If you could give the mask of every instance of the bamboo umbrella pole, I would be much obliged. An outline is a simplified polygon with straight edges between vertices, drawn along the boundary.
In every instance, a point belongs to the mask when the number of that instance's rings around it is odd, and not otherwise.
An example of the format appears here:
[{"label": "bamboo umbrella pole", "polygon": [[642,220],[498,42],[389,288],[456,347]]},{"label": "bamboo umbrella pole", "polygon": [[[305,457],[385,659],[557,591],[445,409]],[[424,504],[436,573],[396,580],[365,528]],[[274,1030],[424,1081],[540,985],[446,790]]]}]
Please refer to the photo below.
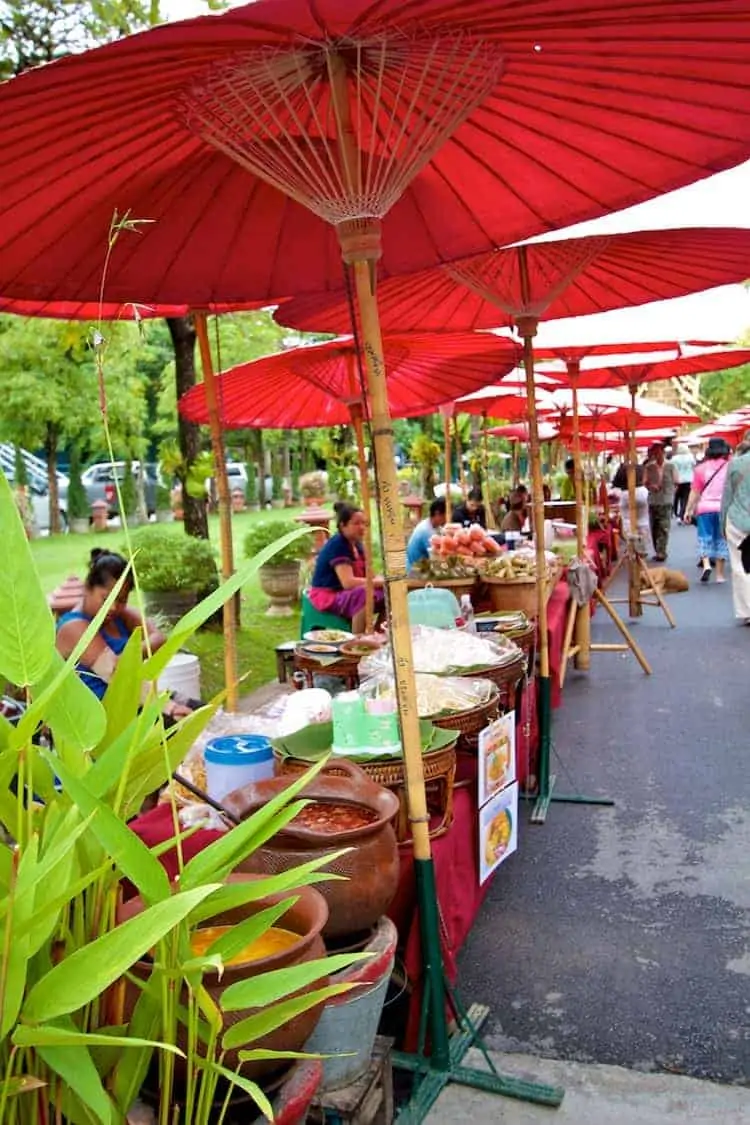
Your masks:
[{"label": "bamboo umbrella pole", "polygon": [[482,490],[488,530],[495,529],[496,523],[491,505],[489,481],[488,421],[486,411],[482,413]]},{"label": "bamboo umbrella pole", "polygon": [[631,397],[631,416],[628,423],[628,458],[627,475],[630,533],[628,548],[628,591],[629,613],[631,617],[642,616],[643,610],[640,594],[640,577],[637,551],[634,537],[638,536],[636,490],[636,443],[634,425],[637,386],[632,384],[629,388]]},{"label": "bamboo umbrella pole", "polygon": [[451,414],[446,411],[444,414],[442,409],[443,417],[444,453],[445,461],[445,489],[446,511],[446,522],[450,522],[452,513],[451,482]]},{"label": "bamboo umbrella pole", "polygon": [[[577,382],[580,369],[579,361],[572,361],[567,364],[572,394],[573,432],[573,454],[575,463],[574,476],[576,511],[576,533],[577,555],[580,560],[584,559],[585,547],[583,471],[581,457],[580,425]],[[576,667],[582,671],[588,671],[590,667],[591,639],[591,623],[590,608],[588,604],[578,609],[576,617],[576,646],[578,650],[575,660]]]},{"label": "bamboo umbrella pole", "polygon": [[[226,581],[234,572],[233,555],[231,503],[226,470],[226,462],[218,398],[217,382],[213,366],[208,335],[206,313],[196,312],[194,318],[200,351],[209,418],[211,440],[219,505],[221,564],[222,576]],[[237,667],[235,599],[230,597],[223,607],[224,661],[227,711],[237,711]]]},{"label": "bamboo umbrella pole", "polygon": [[517,488],[519,483],[519,441],[512,441],[512,471],[513,489]]},{"label": "bamboo umbrella pole", "polygon": [[361,489],[362,506],[366,516],[365,543],[366,569],[365,632],[369,634],[374,630],[374,577],[373,566],[371,498],[364,435],[363,411],[361,402],[354,402],[349,405],[356,440]]},{"label": "bamboo umbrella pole", "polygon": [[456,415],[453,420],[454,424],[454,441],[459,474],[459,479],[462,495],[465,499],[467,493],[465,471],[463,461],[463,455],[458,416]]}]

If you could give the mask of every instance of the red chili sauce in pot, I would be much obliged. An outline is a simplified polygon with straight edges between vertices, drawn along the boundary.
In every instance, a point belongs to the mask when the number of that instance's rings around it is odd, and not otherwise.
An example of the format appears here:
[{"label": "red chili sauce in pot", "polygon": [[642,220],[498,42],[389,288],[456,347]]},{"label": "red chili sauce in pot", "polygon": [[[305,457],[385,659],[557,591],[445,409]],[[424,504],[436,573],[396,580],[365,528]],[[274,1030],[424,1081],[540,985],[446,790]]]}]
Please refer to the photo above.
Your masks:
[{"label": "red chili sauce in pot", "polygon": [[316,801],[306,806],[294,819],[290,824],[321,834],[335,834],[355,830],[371,824],[379,819],[378,814],[365,806],[350,804]]}]

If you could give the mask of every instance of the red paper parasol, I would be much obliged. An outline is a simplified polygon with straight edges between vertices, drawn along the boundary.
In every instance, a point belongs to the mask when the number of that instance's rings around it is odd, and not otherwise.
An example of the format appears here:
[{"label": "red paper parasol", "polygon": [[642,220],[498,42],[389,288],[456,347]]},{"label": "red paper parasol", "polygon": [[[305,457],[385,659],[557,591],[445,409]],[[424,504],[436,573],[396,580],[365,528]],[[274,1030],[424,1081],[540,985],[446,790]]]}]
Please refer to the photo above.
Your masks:
[{"label": "red paper parasol", "polygon": [[[357,351],[351,336],[291,350],[233,367],[219,377],[221,420],[226,427],[300,428],[348,423],[351,419],[349,403],[362,400]],[[388,379],[389,403],[392,415],[403,417],[424,414],[514,370],[521,351],[516,343],[493,334],[409,334],[384,336],[383,343]],[[191,389],[180,401],[180,412],[189,420],[208,423],[208,408],[203,385]]]}]

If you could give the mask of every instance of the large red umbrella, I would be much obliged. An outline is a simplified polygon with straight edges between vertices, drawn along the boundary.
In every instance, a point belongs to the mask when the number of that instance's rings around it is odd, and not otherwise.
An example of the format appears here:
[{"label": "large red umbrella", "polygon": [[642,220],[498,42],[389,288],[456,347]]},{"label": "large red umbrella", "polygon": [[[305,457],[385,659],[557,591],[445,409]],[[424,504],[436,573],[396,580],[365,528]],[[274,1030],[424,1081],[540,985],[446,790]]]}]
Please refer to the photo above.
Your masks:
[{"label": "large red umbrella", "polygon": [[[364,397],[359,372],[359,350],[351,336],[288,350],[231,368],[218,378],[221,420],[226,427],[300,428],[348,423],[351,419],[349,404]],[[514,370],[519,358],[520,347],[509,339],[490,334],[465,333],[461,334],[416,334],[386,335],[383,339],[390,409],[393,416],[406,417],[432,412],[443,403],[457,399]],[[205,423],[209,418],[204,386],[196,386],[180,400],[180,412],[189,420]]]},{"label": "large red umbrella", "polygon": [[[178,317],[188,315],[193,310],[185,303],[176,304],[96,301],[87,302],[58,300],[26,301],[0,297],[0,313],[4,313],[28,317],[43,317],[53,319],[94,322],[100,320],[110,321],[125,320],[136,320]],[[216,315],[244,311],[254,311],[266,306],[265,301],[251,301],[217,304],[212,304],[201,311]]]},{"label": "large red umbrella", "polygon": [[[403,554],[377,306],[373,291],[374,264],[384,253],[384,272],[406,271],[626,205],[738,162],[749,154],[750,77],[746,65],[750,17],[743,0],[624,0],[614,7],[595,0],[475,0],[450,6],[443,0],[261,0],[223,14],[154,30],[21,76],[0,91],[4,151],[0,179],[0,292],[19,298],[97,300],[113,212],[155,223],[117,241],[104,280],[108,300],[185,301],[200,308],[212,301],[258,299],[329,287],[338,279],[338,249],[354,271],[379,465],[396,673],[420,899],[431,950],[427,960],[432,1030],[431,1070],[445,1076],[450,1070],[423,772],[410,647]],[[337,228],[338,239],[308,211]]]}]

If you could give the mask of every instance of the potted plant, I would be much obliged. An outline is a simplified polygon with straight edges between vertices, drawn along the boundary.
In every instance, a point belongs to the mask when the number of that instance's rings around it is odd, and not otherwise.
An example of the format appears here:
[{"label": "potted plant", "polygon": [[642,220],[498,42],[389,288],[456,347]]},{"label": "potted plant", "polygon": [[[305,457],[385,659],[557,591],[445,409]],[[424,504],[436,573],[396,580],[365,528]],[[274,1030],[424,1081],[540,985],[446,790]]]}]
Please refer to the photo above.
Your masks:
[{"label": "potted plant", "polygon": [[91,514],[91,509],[87,494],[81,478],[80,456],[77,447],[73,447],[70,458],[67,508],[69,528],[72,533],[88,533]]},{"label": "potted plant", "polygon": [[[309,556],[311,545],[307,536],[295,540],[277,552],[271,560],[261,566],[258,573],[262,590],[269,597],[270,603],[265,613],[270,616],[289,616],[292,612],[292,605],[299,600],[301,561]],[[251,558],[299,527],[293,520],[277,519],[259,520],[247,533],[244,542],[245,557]]]},{"label": "potted plant", "polygon": [[246,476],[245,499],[247,509],[251,512],[259,512],[260,506],[258,488],[258,479],[256,466],[254,461],[248,460],[246,463]]},{"label": "potted plant", "polygon": [[152,526],[143,528],[133,534],[131,540],[137,560],[140,583],[145,595],[148,611],[159,614],[174,623],[198,602],[200,593],[218,586],[218,574],[214,549],[208,541]]},{"label": "potted plant", "polygon": [[[5,1125],[31,1125],[54,1120],[102,1125],[124,1121],[151,1084],[154,1119],[167,1124],[180,1116],[193,1125],[209,1125],[216,1101],[239,1091],[271,1119],[272,1107],[245,1067],[279,1062],[262,1044],[300,1016],[347,990],[342,984],[328,985],[327,978],[362,956],[321,957],[235,980],[212,999],[212,987],[240,945],[263,935],[292,908],[297,889],[326,878],[318,870],[339,858],[337,852],[267,879],[232,878],[231,872],[253,852],[256,840],[279,832],[304,807],[295,798],[318,769],[300,777],[281,797],[183,863],[179,880],[172,883],[157,857],[130,827],[146,796],[164,784],[215,711],[205,707],[166,731],[154,681],[193,629],[185,625],[152,657],[144,658],[137,631],[116,676],[117,709],[110,714],[78,677],[73,660],[63,665],[54,649],[54,627],[7,483],[0,478],[0,518],[8,549],[19,562],[0,591],[0,613],[11,643],[2,649],[0,671],[25,692],[31,714],[15,728],[6,723],[4,738],[18,764],[17,799],[1,801],[0,877],[4,937],[0,947],[0,1120]],[[193,625],[243,586],[264,559],[251,561],[198,609]],[[126,919],[114,909],[127,879],[144,906]],[[201,953],[200,930],[226,919],[230,930]],[[31,738],[39,723],[65,748],[58,757]],[[120,590],[116,586],[83,640],[95,635]],[[138,982],[135,965],[148,962],[148,979]],[[173,802],[170,823],[183,833]],[[228,1052],[235,1052],[236,1064],[223,1065]],[[246,919],[241,915],[247,904],[257,904]]]},{"label": "potted plant", "polygon": [[310,507],[317,506],[321,506],[325,499],[327,490],[327,477],[325,473],[319,470],[314,470],[301,475],[299,479],[299,490],[302,497]]}]

